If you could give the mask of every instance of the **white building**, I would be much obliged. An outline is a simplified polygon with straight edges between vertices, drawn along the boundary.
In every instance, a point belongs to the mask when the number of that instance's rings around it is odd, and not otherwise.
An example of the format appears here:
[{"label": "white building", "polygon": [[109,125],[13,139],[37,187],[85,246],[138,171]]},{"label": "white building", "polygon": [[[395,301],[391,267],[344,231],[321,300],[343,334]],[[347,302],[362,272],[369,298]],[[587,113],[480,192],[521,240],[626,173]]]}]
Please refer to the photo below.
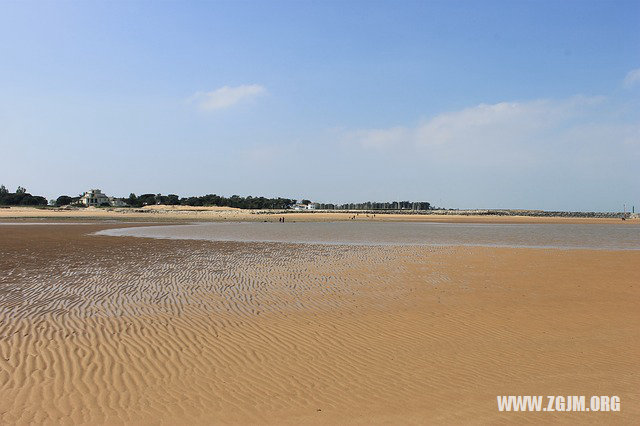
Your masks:
[{"label": "white building", "polygon": [[78,202],[87,206],[100,206],[106,204],[110,205],[108,206],[121,207],[126,206],[126,203],[113,197],[109,197],[105,194],[99,189],[91,189],[83,194],[83,195]]},{"label": "white building", "polygon": [[113,197],[109,197],[109,202],[111,206],[116,207],[126,207],[127,205],[128,204],[119,199]]},{"label": "white building", "polygon": [[291,208],[298,211],[303,210],[315,210],[317,206],[316,205],[315,203],[311,203],[307,205],[298,203],[299,204],[294,204]]}]

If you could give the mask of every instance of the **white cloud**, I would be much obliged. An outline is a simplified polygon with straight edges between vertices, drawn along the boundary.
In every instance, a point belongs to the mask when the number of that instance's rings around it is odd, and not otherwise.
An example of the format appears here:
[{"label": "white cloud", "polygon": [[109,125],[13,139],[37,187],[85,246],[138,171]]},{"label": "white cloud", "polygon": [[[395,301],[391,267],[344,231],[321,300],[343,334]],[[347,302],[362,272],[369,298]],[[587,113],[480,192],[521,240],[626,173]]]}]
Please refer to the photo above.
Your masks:
[{"label": "white cloud", "polygon": [[555,100],[537,100],[526,102],[503,102],[495,104],[481,104],[477,106],[454,112],[441,114],[421,125],[416,130],[416,144],[421,145],[459,145],[506,146],[529,140],[533,142],[545,133],[556,130],[587,111],[604,99],[597,97],[588,98],[579,96],[559,101]]},{"label": "white cloud", "polygon": [[639,126],[632,121],[622,119],[610,100],[600,97],[577,96],[560,100],[541,99],[524,102],[503,102],[492,104],[482,104],[457,111],[443,113],[412,126],[356,130],[343,135],[346,142],[365,151],[383,153],[387,159],[395,158],[409,161],[421,159],[426,164],[455,167],[504,167],[508,168],[535,167],[548,163],[564,162],[569,166],[570,162],[579,158],[638,157]]},{"label": "white cloud", "polygon": [[493,104],[483,104],[457,111],[440,114],[413,127],[404,127],[400,126],[384,129],[359,130],[346,134],[347,140],[354,142],[366,149],[394,149],[404,147],[465,147],[478,146],[487,147],[501,145],[511,145],[538,137],[543,133],[565,125],[571,120],[603,101],[602,97],[587,97],[577,96],[562,101],[544,100],[537,100],[526,102],[504,102]]},{"label": "white cloud", "polygon": [[628,72],[624,80],[624,86],[627,87],[631,87],[639,82],[640,82],[640,68],[632,70]]},{"label": "white cloud", "polygon": [[267,91],[263,86],[256,84],[250,85],[242,85],[233,87],[227,86],[222,87],[210,92],[198,92],[191,97],[190,100],[197,103],[201,109],[210,111],[228,108],[239,103],[256,97],[265,93]]}]

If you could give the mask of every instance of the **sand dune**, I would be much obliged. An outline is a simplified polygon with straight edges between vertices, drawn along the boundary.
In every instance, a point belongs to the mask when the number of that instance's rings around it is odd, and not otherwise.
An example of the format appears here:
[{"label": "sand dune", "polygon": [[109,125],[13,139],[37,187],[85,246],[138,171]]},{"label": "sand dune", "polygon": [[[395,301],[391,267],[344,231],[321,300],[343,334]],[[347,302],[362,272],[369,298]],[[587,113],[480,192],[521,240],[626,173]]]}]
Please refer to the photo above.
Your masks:
[{"label": "sand dune", "polygon": [[[97,230],[122,225],[0,226],[0,424],[98,424],[144,423],[187,424],[235,423],[272,424],[399,423],[404,424],[527,421],[592,422],[633,422],[640,414],[640,371],[636,361],[640,356],[639,309],[640,252],[459,247],[330,246],[138,239],[88,235]],[[621,413],[498,413],[495,397],[502,394],[619,395],[623,401]]]}]

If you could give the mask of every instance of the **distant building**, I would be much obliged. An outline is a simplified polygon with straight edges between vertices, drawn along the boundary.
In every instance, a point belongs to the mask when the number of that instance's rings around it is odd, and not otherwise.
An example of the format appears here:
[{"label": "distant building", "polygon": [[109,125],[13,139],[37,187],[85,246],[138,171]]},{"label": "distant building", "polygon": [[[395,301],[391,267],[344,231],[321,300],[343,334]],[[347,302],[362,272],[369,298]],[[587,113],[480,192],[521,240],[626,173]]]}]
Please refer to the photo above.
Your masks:
[{"label": "distant building", "polygon": [[109,202],[111,206],[116,207],[124,207],[128,206],[127,203],[119,199],[113,197],[109,197]]},{"label": "distant building", "polygon": [[317,207],[317,203],[303,204],[298,203],[291,206],[292,209],[295,210],[299,211],[304,210],[315,210]]},{"label": "distant building", "polygon": [[110,206],[117,207],[123,207],[127,205],[126,203],[121,200],[117,199],[113,197],[109,197],[105,194],[99,189],[91,189],[83,194],[83,196],[79,199],[79,203],[88,206],[100,206],[106,204]]}]

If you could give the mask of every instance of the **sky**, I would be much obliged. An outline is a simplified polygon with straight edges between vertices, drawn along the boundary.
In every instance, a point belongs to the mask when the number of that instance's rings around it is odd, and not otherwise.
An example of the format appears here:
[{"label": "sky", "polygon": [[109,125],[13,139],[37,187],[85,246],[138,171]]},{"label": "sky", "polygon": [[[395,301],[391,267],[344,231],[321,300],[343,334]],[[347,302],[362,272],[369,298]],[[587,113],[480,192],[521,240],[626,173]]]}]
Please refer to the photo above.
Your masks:
[{"label": "sky", "polygon": [[514,208],[577,211],[621,211],[624,204],[640,209],[640,1],[258,1],[245,2],[56,2],[0,2],[0,182],[13,192],[19,184],[33,194],[54,198],[97,188],[112,196],[154,193],[280,196],[321,202],[424,201],[447,208]]}]

